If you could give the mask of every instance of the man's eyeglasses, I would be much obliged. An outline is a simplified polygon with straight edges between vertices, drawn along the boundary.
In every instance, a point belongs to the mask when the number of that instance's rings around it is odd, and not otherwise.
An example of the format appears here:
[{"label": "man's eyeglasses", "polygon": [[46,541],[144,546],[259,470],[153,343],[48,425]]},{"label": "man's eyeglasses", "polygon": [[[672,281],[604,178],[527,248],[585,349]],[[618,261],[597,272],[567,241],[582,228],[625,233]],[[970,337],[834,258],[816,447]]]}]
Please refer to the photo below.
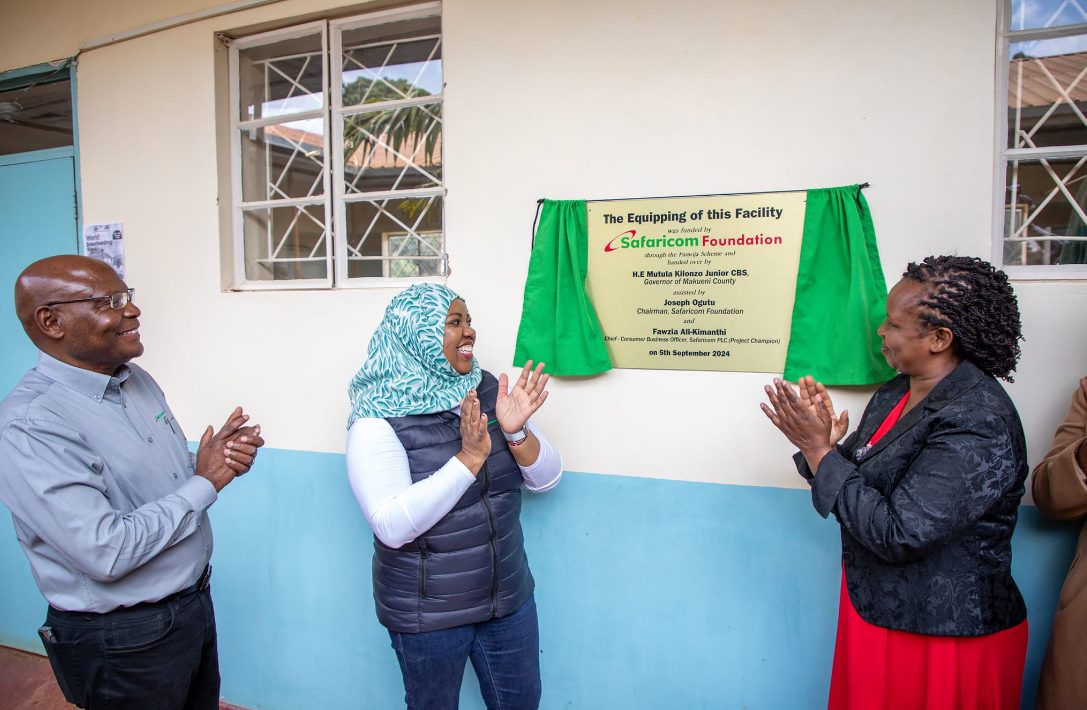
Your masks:
[{"label": "man's eyeglasses", "polygon": [[77,299],[54,301],[43,304],[46,306],[52,306],[62,304],[95,301],[108,301],[110,308],[117,310],[122,310],[127,307],[134,297],[134,287],[124,291],[104,296],[90,297]]}]

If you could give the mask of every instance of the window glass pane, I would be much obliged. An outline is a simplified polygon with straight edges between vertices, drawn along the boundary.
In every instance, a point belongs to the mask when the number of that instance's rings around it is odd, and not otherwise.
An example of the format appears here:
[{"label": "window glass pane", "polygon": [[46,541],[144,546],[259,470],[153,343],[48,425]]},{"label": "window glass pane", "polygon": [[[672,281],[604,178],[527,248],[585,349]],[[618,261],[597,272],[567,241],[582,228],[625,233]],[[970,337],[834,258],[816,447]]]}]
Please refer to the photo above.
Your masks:
[{"label": "window glass pane", "polygon": [[270,44],[239,50],[239,91],[240,101],[238,119],[243,121],[307,111],[320,110],[324,105],[321,35],[316,34]]},{"label": "window glass pane", "polygon": [[409,234],[390,234],[385,236],[385,251],[387,259],[387,277],[415,277],[443,275],[443,260],[441,234],[423,234],[419,235]]},{"label": "window glass pane", "polygon": [[266,126],[265,128],[241,131],[243,201],[251,201],[319,196],[323,193],[324,149],[323,122],[320,118]]},{"label": "window glass pane", "polygon": [[73,122],[70,81],[63,81],[41,84],[15,90],[0,92],[0,154],[11,154],[73,145]]},{"label": "window glass pane", "polygon": [[346,205],[348,237],[348,277],[353,278],[363,277],[440,275],[444,273],[445,251],[442,235],[442,198],[438,196],[355,202]]},{"label": "window glass pane", "polygon": [[1008,124],[1010,149],[1087,144],[1087,35],[1067,38],[1012,44],[1009,68],[1009,111]]},{"label": "window glass pane", "polygon": [[324,204],[255,209],[248,209],[243,212],[243,228],[246,271],[246,279],[258,281],[293,279],[322,279],[327,277],[326,249],[328,242],[324,222]]},{"label": "window glass pane", "polygon": [[440,28],[440,18],[432,17],[343,31],[342,82],[342,105],[348,106],[434,95],[442,93],[442,78]]},{"label": "window glass pane", "polygon": [[353,193],[408,189],[440,186],[442,179],[441,121],[442,104],[437,103],[418,106],[391,108],[357,114],[344,118],[344,154],[345,158],[344,193]]},{"label": "window glass pane", "polygon": [[1011,265],[1064,264],[1087,263],[1087,156],[1073,159],[1054,159],[1030,161],[1011,161],[1008,166],[1006,182],[1004,241],[1004,264]]},{"label": "window glass pane", "polygon": [[1083,0],[1012,0],[1011,27],[1012,31],[1057,27],[1083,23],[1087,23],[1087,2]]}]

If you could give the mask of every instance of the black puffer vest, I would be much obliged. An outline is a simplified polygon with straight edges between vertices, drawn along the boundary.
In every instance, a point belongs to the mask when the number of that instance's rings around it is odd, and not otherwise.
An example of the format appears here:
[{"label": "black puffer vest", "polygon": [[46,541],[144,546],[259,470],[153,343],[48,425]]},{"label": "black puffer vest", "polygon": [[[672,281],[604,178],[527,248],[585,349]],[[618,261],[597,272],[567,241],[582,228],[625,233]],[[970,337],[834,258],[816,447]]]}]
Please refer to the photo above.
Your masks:
[{"label": "black puffer vest", "polygon": [[[413,633],[445,629],[505,616],[519,609],[530,597],[535,587],[524,550],[520,521],[522,475],[495,420],[497,380],[485,370],[477,391],[488,422],[493,449],[472,484],[451,511],[422,536],[398,549],[387,547],[375,538],[373,564],[374,594],[379,622],[392,631]],[[461,449],[460,418],[450,410],[437,413],[387,419],[406,451],[413,483],[429,477]]]}]

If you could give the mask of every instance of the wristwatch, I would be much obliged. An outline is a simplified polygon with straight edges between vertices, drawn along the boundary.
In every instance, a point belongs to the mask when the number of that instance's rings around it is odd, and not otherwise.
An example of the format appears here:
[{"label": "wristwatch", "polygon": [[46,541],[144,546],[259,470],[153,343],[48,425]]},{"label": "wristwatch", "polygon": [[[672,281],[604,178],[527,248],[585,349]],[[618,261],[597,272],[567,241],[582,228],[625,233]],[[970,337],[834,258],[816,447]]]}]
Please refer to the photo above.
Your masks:
[{"label": "wristwatch", "polygon": [[521,444],[527,439],[529,432],[526,424],[519,430],[512,433],[507,433],[503,431],[503,434],[506,439],[508,444],[515,446]]}]

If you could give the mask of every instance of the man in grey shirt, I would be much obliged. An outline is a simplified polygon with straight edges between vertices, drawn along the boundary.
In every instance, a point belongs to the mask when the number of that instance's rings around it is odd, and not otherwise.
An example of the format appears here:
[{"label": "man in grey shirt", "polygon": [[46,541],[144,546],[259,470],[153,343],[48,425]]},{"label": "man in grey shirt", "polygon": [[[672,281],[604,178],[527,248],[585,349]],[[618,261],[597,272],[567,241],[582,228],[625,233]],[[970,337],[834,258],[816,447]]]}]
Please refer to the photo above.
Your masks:
[{"label": "man in grey shirt", "polygon": [[65,698],[80,707],[209,709],[218,707],[219,677],[214,616],[208,584],[212,537],[207,510],[224,486],[249,469],[263,440],[258,426],[244,426],[249,418],[237,407],[217,434],[208,426],[193,456],[159,386],[147,372],[129,361],[143,353],[133,292],[104,262],[81,256],[55,256],[33,263],[22,272],[15,287],[16,311],[27,334],[40,351],[38,363],[0,404],[0,499],[11,511],[17,536],[49,609],[40,634]]}]

